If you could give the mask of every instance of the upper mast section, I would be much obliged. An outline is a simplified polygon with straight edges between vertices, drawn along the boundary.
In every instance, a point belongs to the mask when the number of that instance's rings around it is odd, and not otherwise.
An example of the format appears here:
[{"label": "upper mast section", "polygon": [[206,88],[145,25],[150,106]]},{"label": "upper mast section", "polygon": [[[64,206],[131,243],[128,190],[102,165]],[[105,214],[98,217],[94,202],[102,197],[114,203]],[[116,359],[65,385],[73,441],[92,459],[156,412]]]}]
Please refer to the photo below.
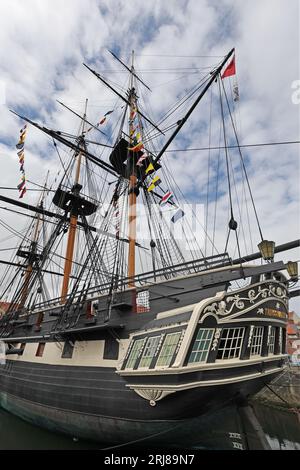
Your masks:
[{"label": "upper mast section", "polygon": [[69,284],[73,260],[76,233],[77,229],[78,218],[81,212],[84,211],[86,216],[92,213],[96,210],[96,207],[87,207],[81,202],[85,202],[80,194],[82,187],[79,183],[80,179],[81,163],[83,154],[83,150],[85,147],[84,137],[85,117],[86,119],[87,104],[88,100],[86,98],[84,117],[82,121],[80,134],[78,138],[78,150],[75,152],[74,157],[77,161],[73,186],[70,192],[66,192],[61,189],[58,190],[59,192],[55,194],[53,202],[56,203],[62,208],[67,209],[61,205],[66,206],[66,201],[68,200],[70,204],[70,217],[66,252],[64,268],[64,274],[61,295],[61,302],[64,303],[68,294]]},{"label": "upper mast section", "polygon": [[[136,232],[136,210],[137,188],[137,180],[135,160],[134,153],[129,150],[128,155],[127,165],[129,177],[129,190],[128,194],[129,200],[129,216],[128,220],[129,226],[129,232],[128,236],[129,240],[128,263],[128,269],[129,287],[134,287],[135,265],[135,254]],[[129,111],[129,125],[130,147],[133,147],[134,123],[134,117],[137,111],[137,98],[134,86],[134,51],[132,51],[131,66],[130,88],[129,91],[129,104],[130,102]]]}]

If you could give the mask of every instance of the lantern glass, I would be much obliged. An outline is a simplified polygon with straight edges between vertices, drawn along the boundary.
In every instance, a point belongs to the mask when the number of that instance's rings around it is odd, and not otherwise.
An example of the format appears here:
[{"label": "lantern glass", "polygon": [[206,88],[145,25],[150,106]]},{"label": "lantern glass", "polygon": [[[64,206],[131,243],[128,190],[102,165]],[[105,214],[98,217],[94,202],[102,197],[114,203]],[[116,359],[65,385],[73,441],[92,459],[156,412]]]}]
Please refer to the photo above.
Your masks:
[{"label": "lantern glass", "polygon": [[287,264],[287,269],[289,276],[290,274],[291,279],[297,279],[298,277],[298,263],[296,262],[289,261]]},{"label": "lantern glass", "polygon": [[275,244],[275,242],[266,240],[264,240],[258,244],[258,247],[262,256],[264,260],[273,260],[274,256]]}]

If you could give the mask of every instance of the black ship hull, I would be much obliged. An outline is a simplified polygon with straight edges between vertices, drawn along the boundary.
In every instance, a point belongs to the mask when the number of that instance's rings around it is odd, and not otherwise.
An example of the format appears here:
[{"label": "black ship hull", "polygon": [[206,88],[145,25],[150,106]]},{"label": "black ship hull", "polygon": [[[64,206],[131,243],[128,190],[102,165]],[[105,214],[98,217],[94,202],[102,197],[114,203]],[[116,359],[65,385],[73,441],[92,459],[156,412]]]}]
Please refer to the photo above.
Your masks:
[{"label": "black ship hull", "polygon": [[[105,305],[105,297],[97,299],[98,318],[87,318],[84,307],[77,323],[64,329],[57,321],[60,307],[45,309],[43,323],[38,325],[39,312],[30,324],[13,322],[7,325],[8,336],[2,335],[6,345],[6,363],[0,366],[0,406],[28,421],[51,430],[86,439],[107,443],[147,442],[156,445],[178,445],[196,442],[199,430],[211,415],[230,404],[240,403],[257,392],[285,369],[285,331],[287,312],[286,287],[275,279],[251,284],[244,288],[228,293],[224,288],[228,278],[238,276],[239,272],[233,267],[220,269],[216,284],[200,289],[197,285],[211,280],[207,274],[197,274],[149,287],[151,307],[147,312],[134,313],[123,299],[119,299],[109,321],[103,321],[100,314]],[[247,267],[249,275],[272,269],[268,267]],[[177,287],[175,309],[174,294],[169,293],[172,287]],[[132,291],[124,293],[129,300]],[[161,296],[156,294],[161,287]]]},{"label": "black ship hull", "polygon": [[68,366],[66,372],[64,366],[38,366],[23,362],[15,365],[8,363],[1,376],[0,404],[3,408],[27,421],[55,432],[59,432],[79,438],[106,443],[118,443],[139,442],[154,445],[176,446],[199,445],[199,430],[215,413],[231,404],[242,403],[248,396],[256,393],[278,374],[278,372],[266,374],[259,378],[244,380],[239,382],[216,386],[204,386],[175,394],[166,398],[163,406],[151,407],[147,402],[132,391],[125,388],[123,381],[118,378],[113,370],[99,370]]}]

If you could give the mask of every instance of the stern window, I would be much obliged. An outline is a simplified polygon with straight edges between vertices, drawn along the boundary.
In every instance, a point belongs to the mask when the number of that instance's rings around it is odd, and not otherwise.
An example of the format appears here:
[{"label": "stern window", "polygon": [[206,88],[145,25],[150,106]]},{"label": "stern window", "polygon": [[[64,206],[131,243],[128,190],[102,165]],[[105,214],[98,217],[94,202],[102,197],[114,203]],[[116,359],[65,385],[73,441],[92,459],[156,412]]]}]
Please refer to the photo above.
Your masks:
[{"label": "stern window", "polygon": [[217,354],[217,359],[227,359],[238,358],[240,355],[243,337],[245,328],[225,328],[222,332],[220,343]]},{"label": "stern window", "polygon": [[271,326],[269,326],[268,339],[268,354],[274,354],[275,342],[275,327]]},{"label": "stern window", "polygon": [[144,342],[144,340],[143,339],[139,339],[134,342],[132,349],[129,356],[127,360],[126,368],[133,368],[137,359]]},{"label": "stern window", "polygon": [[195,339],[192,350],[189,357],[188,363],[205,362],[207,359],[214,331],[214,329],[208,329],[200,328]]},{"label": "stern window", "polygon": [[261,355],[262,345],[263,337],[264,327],[255,327],[254,326],[252,339],[250,353],[251,356],[256,355]]},{"label": "stern window", "polygon": [[152,337],[148,338],[139,366],[140,367],[149,367],[151,364],[152,360],[155,355],[160,339],[161,336],[154,336],[156,337]]},{"label": "stern window", "polygon": [[173,357],[175,351],[179,341],[181,334],[181,332],[175,332],[177,333],[167,334],[165,339],[156,365],[159,366],[169,366]]}]

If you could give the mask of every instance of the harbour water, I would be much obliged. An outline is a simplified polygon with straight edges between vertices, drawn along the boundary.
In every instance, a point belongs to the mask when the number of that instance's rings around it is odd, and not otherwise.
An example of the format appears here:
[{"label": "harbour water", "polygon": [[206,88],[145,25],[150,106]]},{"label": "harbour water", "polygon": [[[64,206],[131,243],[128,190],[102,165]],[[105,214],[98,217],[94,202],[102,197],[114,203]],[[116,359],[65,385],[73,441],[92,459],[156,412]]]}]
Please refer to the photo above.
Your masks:
[{"label": "harbour water", "polygon": [[[70,436],[66,436],[48,431],[32,425],[0,409],[0,450],[103,450],[111,447],[106,444],[82,441]],[[235,408],[231,407],[211,417],[211,422],[209,428],[205,425],[205,430],[199,427],[199,436],[198,445],[193,445],[192,449],[227,450],[241,449],[249,450],[262,449],[260,439],[258,434],[241,420]],[[300,414],[295,411],[272,407],[261,404],[254,404],[255,413],[264,435],[266,445],[273,450],[300,450]],[[111,446],[116,452],[119,448]],[[127,450],[133,450],[131,445]],[[126,449],[123,445],[122,450]]]}]

